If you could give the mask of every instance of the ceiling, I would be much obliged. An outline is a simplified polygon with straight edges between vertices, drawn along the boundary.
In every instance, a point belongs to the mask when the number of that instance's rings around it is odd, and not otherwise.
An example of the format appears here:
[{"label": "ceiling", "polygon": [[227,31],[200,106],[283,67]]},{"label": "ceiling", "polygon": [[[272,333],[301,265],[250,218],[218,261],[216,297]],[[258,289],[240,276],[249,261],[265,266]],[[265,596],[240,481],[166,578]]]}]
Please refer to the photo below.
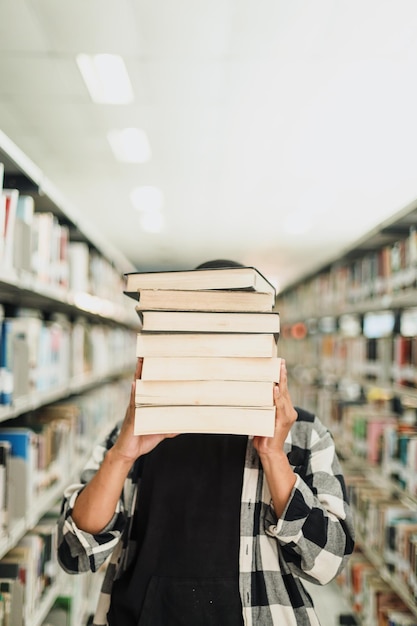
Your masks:
[{"label": "ceiling", "polygon": [[[366,232],[415,201],[417,194],[417,4],[416,0],[106,0],[0,0],[0,127],[36,164],[89,225],[124,254],[139,270],[189,268],[212,258],[231,258],[257,267],[281,289],[345,251]],[[130,105],[93,104],[75,61],[78,53],[115,53],[123,56],[133,86],[134,100]],[[115,159],[106,137],[108,130],[135,126],[144,130],[150,143],[151,159],[141,164],[122,164]],[[164,229],[159,233],[145,231],[129,194],[137,186],[156,186],[163,194]]]}]

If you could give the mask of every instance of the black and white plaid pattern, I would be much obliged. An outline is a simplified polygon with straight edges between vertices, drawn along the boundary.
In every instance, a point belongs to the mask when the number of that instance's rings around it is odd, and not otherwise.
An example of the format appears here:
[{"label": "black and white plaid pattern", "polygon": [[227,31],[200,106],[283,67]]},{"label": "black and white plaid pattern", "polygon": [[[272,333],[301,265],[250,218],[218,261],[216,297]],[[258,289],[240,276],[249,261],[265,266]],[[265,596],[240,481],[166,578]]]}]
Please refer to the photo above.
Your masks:
[{"label": "black and white plaid pattern", "polygon": [[[318,626],[319,622],[315,614],[311,599],[301,583],[301,578],[320,584],[326,584],[341,571],[353,549],[354,535],[352,516],[347,499],[344,481],[330,433],[313,414],[298,408],[298,417],[286,441],[286,453],[297,476],[297,480],[284,513],[278,520],[275,515],[268,486],[263,473],[259,458],[249,437],[247,448],[242,491],[240,559],[240,588],[245,626]],[[72,485],[65,491],[61,516],[58,525],[58,557],[63,569],[70,573],[96,571],[110,555],[93,626],[105,626],[113,581],[124,571],[135,552],[135,546],[129,539],[129,525],[132,519],[140,481],[138,477],[138,462],[134,465],[125,485],[122,497],[112,520],[100,534],[94,536],[79,530],[72,520],[71,513],[77,495],[98,468],[107,450],[113,445],[118,433],[119,424],[102,445],[97,446],[81,477],[81,483]]]}]

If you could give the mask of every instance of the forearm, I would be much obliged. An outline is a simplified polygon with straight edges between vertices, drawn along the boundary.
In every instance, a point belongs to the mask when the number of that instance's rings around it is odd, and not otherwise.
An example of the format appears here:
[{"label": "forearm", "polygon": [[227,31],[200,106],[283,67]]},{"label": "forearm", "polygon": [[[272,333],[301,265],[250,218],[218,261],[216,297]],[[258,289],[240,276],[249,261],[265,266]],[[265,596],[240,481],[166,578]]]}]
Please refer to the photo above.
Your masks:
[{"label": "forearm", "polygon": [[275,451],[270,454],[264,454],[260,456],[263,469],[269,488],[275,512],[278,518],[282,515],[288,503],[291,493],[296,482],[296,476],[292,468],[284,451]]},{"label": "forearm", "polygon": [[77,497],[72,513],[72,519],[79,529],[92,534],[97,534],[109,523],[113,516],[122,492],[124,483],[131,467],[132,461],[122,457],[112,448],[106,454],[98,471]]}]

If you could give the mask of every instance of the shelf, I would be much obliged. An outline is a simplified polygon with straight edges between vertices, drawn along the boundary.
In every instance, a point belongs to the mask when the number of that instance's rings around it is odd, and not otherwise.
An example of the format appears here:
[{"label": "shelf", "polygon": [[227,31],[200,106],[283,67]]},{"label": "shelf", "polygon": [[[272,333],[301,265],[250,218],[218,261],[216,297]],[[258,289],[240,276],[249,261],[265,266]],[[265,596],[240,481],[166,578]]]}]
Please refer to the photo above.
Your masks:
[{"label": "shelf", "polygon": [[[401,564],[401,551],[391,554],[387,548],[386,528],[393,528],[397,501],[399,510],[408,508],[414,518],[417,508],[417,487],[415,454],[417,406],[417,377],[417,325],[413,326],[414,317],[408,309],[417,308],[417,200],[365,235],[336,259],[310,272],[278,295],[276,305],[283,323],[281,351],[289,370],[291,395],[296,404],[317,413],[332,433],[345,476],[351,471],[352,502],[358,502],[357,534],[364,533],[356,542],[384,582],[405,603],[412,614],[417,617],[417,605],[414,586],[402,575],[401,567],[408,572],[409,560],[414,553],[412,546]],[[369,465],[367,458],[382,459],[381,465]],[[391,315],[384,317],[373,316],[380,311],[390,311]],[[390,422],[378,419],[389,414],[396,417]],[[414,546],[404,530],[403,542]],[[360,488],[362,481],[370,486],[369,492]],[[350,314],[352,319],[341,317]],[[358,486],[355,495],[355,480]]]},{"label": "shelf", "polygon": [[41,599],[36,609],[34,614],[28,617],[27,624],[33,626],[41,626],[47,616],[60,592],[64,589],[63,585],[63,581],[58,581],[52,585],[46,590]]},{"label": "shelf", "polygon": [[[91,450],[85,454],[81,455],[75,463],[70,476],[66,476],[49,488],[45,490],[35,502],[32,510],[27,512],[24,518],[13,520],[13,525],[9,530],[6,535],[0,537],[0,559],[29,531],[34,528],[44,514],[52,509],[61,498],[66,487],[73,482],[78,482],[80,474],[90,456]],[[114,424],[106,424],[96,438],[96,443],[102,441]],[[95,444],[92,441],[91,448]]]},{"label": "shelf", "polygon": [[364,469],[367,478],[377,487],[388,492],[395,493],[397,497],[407,505],[413,507],[417,507],[417,496],[414,496],[405,490],[393,480],[384,475],[384,468],[371,466],[367,464],[365,459],[358,457],[349,456],[349,461],[342,461],[345,473],[345,474],[352,473],[364,474]]},{"label": "shelf", "polygon": [[117,249],[99,235],[96,228],[81,216],[79,212],[59,191],[45,175],[18,147],[4,132],[0,130],[0,162],[4,162],[6,182],[10,184],[10,178],[14,176],[23,177],[28,185],[28,192],[38,198],[43,210],[50,210],[57,215],[62,216],[76,228],[84,240],[92,244],[102,256],[114,263],[121,273],[129,272],[135,269],[131,262]]},{"label": "shelf", "polygon": [[365,539],[357,537],[357,544],[366,557],[375,568],[380,576],[397,594],[407,606],[414,616],[417,616],[417,606],[416,601],[405,585],[394,576],[391,575],[387,569],[383,559],[368,548]]},{"label": "shelf", "polygon": [[[8,317],[13,317],[16,308],[33,309],[40,312],[42,329],[49,327],[49,321],[57,321],[57,328],[63,328],[62,335],[67,342],[61,352],[65,366],[56,376],[48,378],[45,384],[51,385],[52,378],[63,383],[44,392],[34,392],[17,398],[11,406],[0,406],[0,422],[13,419],[74,395],[79,395],[118,379],[132,376],[132,371],[128,368],[130,338],[141,326],[132,300],[123,294],[123,275],[136,269],[123,253],[102,238],[98,229],[91,225],[59,191],[37,166],[0,130],[0,163],[4,164],[4,188],[18,189],[22,195],[32,196],[35,206],[35,218],[33,222],[20,220],[21,231],[7,231],[13,235],[13,244],[24,240],[17,237],[23,233],[33,240],[33,233],[53,232],[50,245],[40,236],[39,241],[43,242],[33,253],[31,260],[19,252],[33,250],[29,242],[13,250],[13,255],[2,256],[0,271],[0,311]],[[68,458],[51,479],[57,481],[28,500],[33,500],[23,518],[13,519],[7,531],[0,538],[0,559],[16,545],[61,498],[65,489],[71,482],[78,481],[80,472],[90,456],[90,446],[82,438],[70,472]],[[26,615],[33,610],[30,606],[23,607],[25,626],[41,626],[58,595],[68,594],[68,580],[58,568],[57,581],[37,599],[34,614]],[[86,428],[96,438],[98,420],[107,422],[104,432],[98,434],[99,441],[115,423],[110,424],[113,402],[101,405],[98,418],[92,410],[92,419]],[[90,352],[81,364],[68,348],[76,350],[84,339],[84,330],[92,335],[90,344],[86,345]],[[94,373],[81,374],[67,381],[68,372],[79,372],[88,367],[94,368]],[[26,361],[18,362],[16,350],[14,364],[16,372],[26,369]],[[16,392],[17,396],[35,385],[31,380],[30,387],[27,380]],[[83,332],[75,333],[75,344],[70,343],[72,329]],[[21,358],[27,359],[27,352],[20,350]],[[134,362],[134,346],[132,345],[132,365]],[[55,245],[59,241],[59,254]],[[74,292],[64,287],[70,285]],[[115,388],[125,387],[116,383]],[[105,388],[104,401],[108,398]],[[6,266],[18,267],[6,270]],[[37,365],[39,359],[32,358]],[[28,342],[23,347],[28,350]],[[52,363],[58,368],[60,363]]]},{"label": "shelf", "polygon": [[8,302],[23,307],[32,308],[75,315],[81,315],[95,319],[129,327],[139,327],[138,317],[133,306],[130,312],[127,306],[125,309],[111,302],[86,293],[73,294],[63,289],[35,283],[33,277],[29,274],[20,277],[11,272],[5,273],[0,271],[0,290],[2,302]]},{"label": "shelf", "polygon": [[118,369],[98,374],[87,374],[76,378],[70,381],[68,385],[45,392],[34,393],[19,399],[12,406],[0,406],[0,423],[46,405],[68,397],[72,395],[84,392],[93,387],[104,384],[112,379],[125,377],[131,375],[131,371]]}]

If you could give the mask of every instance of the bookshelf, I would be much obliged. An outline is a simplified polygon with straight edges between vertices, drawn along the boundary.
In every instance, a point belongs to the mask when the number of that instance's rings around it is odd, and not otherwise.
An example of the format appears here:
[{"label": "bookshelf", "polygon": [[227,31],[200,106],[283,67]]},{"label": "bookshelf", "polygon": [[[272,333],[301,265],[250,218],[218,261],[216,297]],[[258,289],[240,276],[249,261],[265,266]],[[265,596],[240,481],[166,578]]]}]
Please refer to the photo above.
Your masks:
[{"label": "bookshelf", "polygon": [[364,237],[337,259],[311,273],[279,294],[276,303],[282,322],[281,356],[286,359],[291,381],[292,396],[295,403],[317,413],[332,432],[343,464],[357,527],[357,545],[360,553],[341,577],[340,584],[355,608],[358,623],[364,626],[380,623],[396,624],[394,613],[408,615],[404,623],[415,623],[417,615],[417,264],[417,201]]},{"label": "bookshelf", "polygon": [[[34,562],[38,565],[46,559],[45,552],[55,532],[56,507],[66,486],[77,480],[95,442],[103,438],[113,424],[123,416],[134,364],[138,317],[123,292],[124,274],[135,269],[121,252],[111,247],[60,193],[38,168],[4,133],[0,131],[0,250],[0,481],[0,572],[18,551],[26,554],[26,561],[17,561],[29,580]],[[52,557],[33,590],[24,589],[24,601],[18,612],[23,625],[41,626],[49,613],[66,605],[72,625],[85,623],[97,585],[84,576],[76,580],[59,571]],[[7,431],[30,432],[28,456],[19,457],[15,443],[7,443]],[[51,529],[39,540],[40,524]],[[18,597],[22,589],[10,587],[10,595]]]}]

